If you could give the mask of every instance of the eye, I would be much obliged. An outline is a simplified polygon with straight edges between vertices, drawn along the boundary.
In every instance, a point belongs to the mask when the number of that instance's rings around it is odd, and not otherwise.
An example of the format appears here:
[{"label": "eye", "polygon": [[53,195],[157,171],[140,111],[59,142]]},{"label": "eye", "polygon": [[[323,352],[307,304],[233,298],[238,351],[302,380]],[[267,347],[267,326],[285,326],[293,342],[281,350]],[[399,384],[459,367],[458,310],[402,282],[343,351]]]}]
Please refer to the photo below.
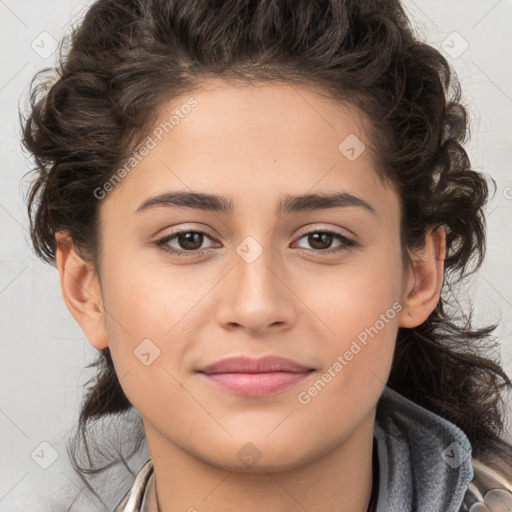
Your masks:
[{"label": "eye", "polygon": [[[316,230],[318,231],[313,231],[303,234],[298,240],[306,238],[307,242],[311,245],[312,249],[305,248],[309,251],[319,252],[325,254],[337,253],[348,249],[357,245],[355,241],[348,237],[340,233],[328,230]],[[334,240],[337,240],[341,243],[334,248],[330,248]]]},{"label": "eye", "polygon": [[[205,237],[212,239],[213,237],[206,231],[185,229],[183,230],[177,231],[165,236],[165,237],[156,241],[155,243],[160,249],[177,256],[196,256],[202,254],[207,251],[204,249],[200,249]],[[171,240],[172,241],[179,246],[177,248],[170,245]]]}]

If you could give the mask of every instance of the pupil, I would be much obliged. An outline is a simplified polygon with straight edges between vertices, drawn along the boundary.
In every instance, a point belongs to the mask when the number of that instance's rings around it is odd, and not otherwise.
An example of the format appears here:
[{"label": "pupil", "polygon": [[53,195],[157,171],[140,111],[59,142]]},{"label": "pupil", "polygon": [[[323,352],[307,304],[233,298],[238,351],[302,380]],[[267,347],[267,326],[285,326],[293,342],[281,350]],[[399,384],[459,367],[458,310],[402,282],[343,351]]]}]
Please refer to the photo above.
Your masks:
[{"label": "pupil", "polygon": [[185,233],[181,233],[179,236],[179,242],[182,247],[186,249],[190,249],[192,250],[196,249],[201,246],[201,242],[196,248],[197,243],[197,239],[201,240],[202,235],[200,233],[192,232]]},{"label": "pupil", "polygon": [[[319,249],[324,249],[329,247],[332,237],[333,236],[327,233],[315,233],[311,235],[310,236],[310,243],[312,247]],[[324,240],[323,244],[321,243],[322,239]],[[325,243],[325,242],[326,237],[327,239],[327,243]],[[320,238],[320,243],[318,243],[318,242]]]}]

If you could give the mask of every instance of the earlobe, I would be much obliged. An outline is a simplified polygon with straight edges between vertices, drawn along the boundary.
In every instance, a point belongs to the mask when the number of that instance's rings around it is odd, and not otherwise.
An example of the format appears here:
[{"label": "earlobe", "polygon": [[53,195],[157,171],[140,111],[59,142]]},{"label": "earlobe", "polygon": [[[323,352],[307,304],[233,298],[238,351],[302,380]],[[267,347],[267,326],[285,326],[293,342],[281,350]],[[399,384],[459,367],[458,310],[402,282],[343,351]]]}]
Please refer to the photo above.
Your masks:
[{"label": "earlobe", "polygon": [[62,294],[67,307],[84,332],[91,345],[100,350],[109,346],[104,321],[104,315],[100,283],[93,265],[80,257],[75,250],[71,237],[65,233],[59,231],[56,235],[57,249],[56,256]]},{"label": "earlobe", "polygon": [[443,281],[444,273],[444,261],[446,254],[446,230],[444,225],[430,226],[426,231],[424,247],[413,251],[410,255],[412,263],[402,299],[403,308],[398,316],[399,326],[409,328],[416,327],[424,322],[435,308],[438,302]]}]

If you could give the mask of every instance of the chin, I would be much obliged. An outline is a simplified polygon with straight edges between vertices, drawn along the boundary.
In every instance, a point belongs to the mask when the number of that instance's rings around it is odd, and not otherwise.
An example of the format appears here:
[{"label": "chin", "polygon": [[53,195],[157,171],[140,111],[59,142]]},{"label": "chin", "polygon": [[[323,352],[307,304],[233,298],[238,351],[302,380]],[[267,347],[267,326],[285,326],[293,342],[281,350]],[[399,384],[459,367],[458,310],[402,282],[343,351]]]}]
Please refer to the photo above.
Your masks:
[{"label": "chin", "polygon": [[[204,456],[203,461],[221,469],[239,473],[246,473],[255,474],[259,473],[280,472],[294,470],[313,461],[323,453],[321,447],[315,448],[311,446],[311,450],[306,452],[298,452],[297,447],[305,448],[300,438],[288,446],[283,446],[281,441],[277,447],[271,443],[262,441],[237,443],[237,447],[233,449],[232,444],[228,447],[221,448],[221,453],[210,454],[209,458]],[[234,452],[235,456],[230,458],[228,455]]]}]

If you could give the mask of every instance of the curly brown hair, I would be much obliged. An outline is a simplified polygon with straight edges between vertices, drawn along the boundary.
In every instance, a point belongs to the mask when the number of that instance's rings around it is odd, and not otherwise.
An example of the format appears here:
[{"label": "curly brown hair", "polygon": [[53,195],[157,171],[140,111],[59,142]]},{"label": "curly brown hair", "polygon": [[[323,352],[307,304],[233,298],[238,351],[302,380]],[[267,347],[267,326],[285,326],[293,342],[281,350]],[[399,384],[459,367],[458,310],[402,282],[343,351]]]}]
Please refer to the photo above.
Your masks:
[{"label": "curly brown hair", "polygon": [[[512,383],[500,365],[493,335],[496,325],[474,328],[470,315],[459,308],[453,288],[479,269],[485,254],[485,208],[488,198],[488,183],[495,180],[472,169],[464,146],[469,134],[467,108],[462,105],[460,85],[447,60],[434,47],[417,40],[399,0],[161,0],[98,0],[90,7],[81,24],[72,31],[68,51],[61,50],[57,67],[40,71],[31,82],[30,112],[23,118],[23,143],[35,160],[35,174],[27,199],[32,241],[38,257],[55,264],[57,231],[68,231],[84,258],[99,266],[98,200],[92,191],[103,185],[146,137],[164,103],[196,88],[199,81],[210,77],[257,82],[284,81],[292,84],[309,85],[356,106],[369,121],[379,172],[398,188],[402,207],[401,228],[403,253],[424,243],[426,226],[443,225],[447,228],[445,275],[439,303],[426,321],[415,328],[399,328],[388,387],[457,425],[470,439],[474,456],[505,474],[512,475],[512,446],[504,439],[505,393]],[[84,436],[91,420],[128,411],[132,406],[124,394],[115,373],[108,347],[96,359],[97,373],[85,395],[79,418],[79,431]]]}]

